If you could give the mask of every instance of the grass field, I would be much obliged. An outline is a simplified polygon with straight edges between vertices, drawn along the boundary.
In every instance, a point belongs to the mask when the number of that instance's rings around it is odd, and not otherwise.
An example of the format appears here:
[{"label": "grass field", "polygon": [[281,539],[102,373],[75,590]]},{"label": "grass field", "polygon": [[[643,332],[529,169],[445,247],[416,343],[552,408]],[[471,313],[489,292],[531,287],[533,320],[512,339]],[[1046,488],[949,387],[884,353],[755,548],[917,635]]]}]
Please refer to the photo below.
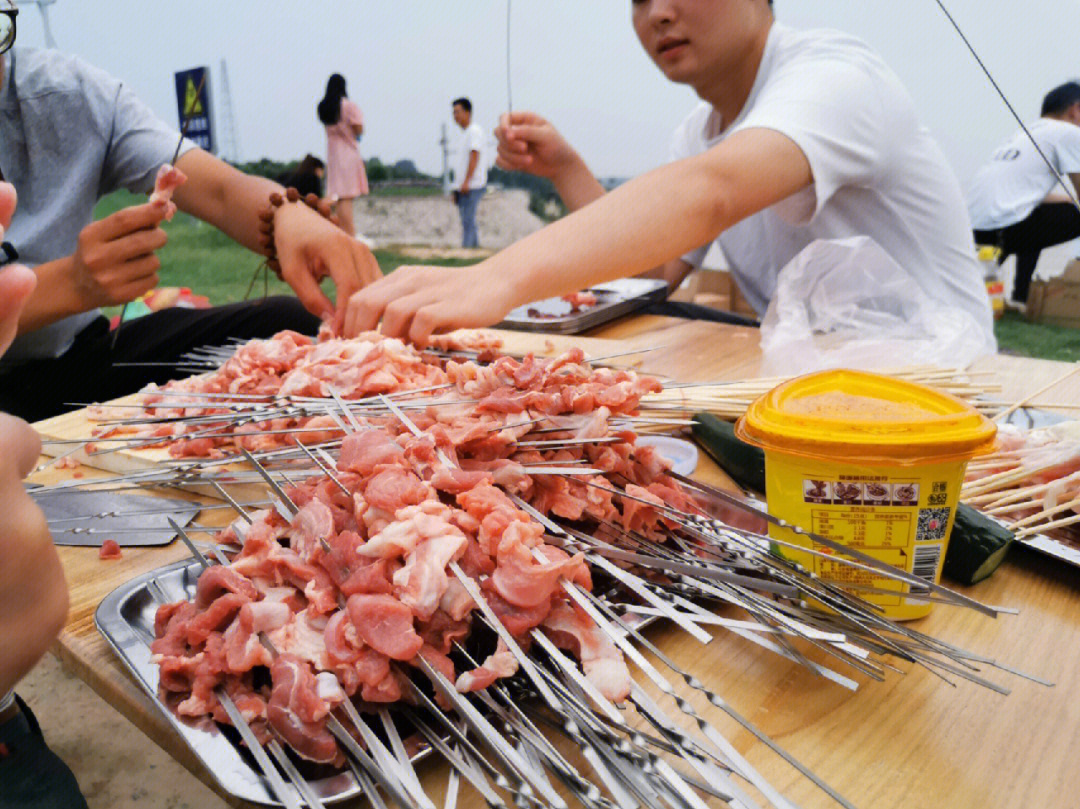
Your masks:
[{"label": "grass field", "polygon": [[1002,319],[996,322],[995,329],[1000,351],[1026,356],[1070,362],[1080,361],[1080,329],[1076,329],[1042,324],[1030,323],[1021,315],[1015,312],[1006,312]]},{"label": "grass field", "polygon": [[[163,227],[169,235],[169,242],[159,253],[161,260],[160,283],[164,286],[189,287],[197,294],[206,295],[214,305],[242,300],[261,261],[257,256],[239,245],[215,228],[182,212],[178,212],[172,222],[164,223]],[[383,272],[387,273],[404,263],[461,266],[473,261],[460,259],[441,259],[419,260],[386,250],[375,250],[375,256]],[[126,206],[143,202],[146,198],[121,190],[104,198],[95,207],[95,218],[102,218]],[[271,274],[267,288],[268,294],[291,294],[290,288]],[[250,295],[257,297],[264,293],[263,276],[261,272]],[[109,314],[117,313],[120,307],[115,307]]]},{"label": "grass field", "polygon": [[[242,300],[261,261],[216,229],[184,213],[178,213],[172,222],[163,225],[169,236],[169,244],[159,252],[162,263],[160,278],[163,286],[190,287],[195,293],[208,296],[214,305]],[[1030,323],[1017,313],[1007,312],[995,328],[1001,350],[1020,355],[1064,361],[1080,361],[1080,330]],[[391,250],[376,250],[375,255],[383,272],[388,273],[402,264],[433,264],[443,266],[461,266],[474,263],[475,259],[416,259]],[[145,198],[122,191],[103,198],[95,209],[95,217],[101,218],[125,206],[142,202]],[[268,294],[289,294],[290,288],[270,275]],[[251,296],[262,296],[264,289],[261,273]],[[393,195],[428,189],[390,188],[387,193]]]}]

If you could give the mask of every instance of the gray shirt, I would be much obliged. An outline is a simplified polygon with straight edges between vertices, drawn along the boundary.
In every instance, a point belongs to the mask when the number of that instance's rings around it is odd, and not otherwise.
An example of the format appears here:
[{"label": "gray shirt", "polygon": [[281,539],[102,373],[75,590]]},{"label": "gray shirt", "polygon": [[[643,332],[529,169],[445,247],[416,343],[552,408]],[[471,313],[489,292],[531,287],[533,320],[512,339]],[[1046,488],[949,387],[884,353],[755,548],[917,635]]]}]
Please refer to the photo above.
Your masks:
[{"label": "gray shirt", "polygon": [[[6,237],[19,252],[21,262],[31,267],[73,254],[80,231],[91,222],[94,206],[100,197],[122,187],[137,193],[150,193],[158,168],[172,158],[180,133],[160,120],[120,81],[77,58],[54,51],[18,48],[6,54],[0,100],[0,172],[17,189],[18,206]],[[95,310],[72,316],[16,339],[0,366],[22,364],[30,360],[59,356],[70,348],[79,332],[101,314]],[[182,154],[196,145],[185,141]]]}]

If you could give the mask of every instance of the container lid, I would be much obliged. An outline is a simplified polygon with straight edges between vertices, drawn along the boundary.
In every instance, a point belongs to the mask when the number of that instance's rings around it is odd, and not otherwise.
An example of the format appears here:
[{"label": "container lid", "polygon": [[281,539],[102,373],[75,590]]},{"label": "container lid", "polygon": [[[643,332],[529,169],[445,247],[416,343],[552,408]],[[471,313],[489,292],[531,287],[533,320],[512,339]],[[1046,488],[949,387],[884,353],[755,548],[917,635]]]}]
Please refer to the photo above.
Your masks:
[{"label": "container lid", "polygon": [[768,450],[841,462],[914,465],[964,459],[992,450],[997,426],[964,401],[925,386],[871,373],[849,370],[834,370],[815,373],[785,382],[754,402],[736,426],[736,433],[742,440]]}]

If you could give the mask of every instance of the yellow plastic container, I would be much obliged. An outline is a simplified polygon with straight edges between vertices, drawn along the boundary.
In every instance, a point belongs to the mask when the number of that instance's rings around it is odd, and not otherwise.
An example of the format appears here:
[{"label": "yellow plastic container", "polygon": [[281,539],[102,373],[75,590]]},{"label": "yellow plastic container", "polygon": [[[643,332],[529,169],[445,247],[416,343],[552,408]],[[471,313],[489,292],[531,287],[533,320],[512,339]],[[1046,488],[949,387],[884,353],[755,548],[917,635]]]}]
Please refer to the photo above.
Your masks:
[{"label": "yellow plastic container", "polygon": [[[840,370],[820,372],[786,382],[754,402],[735,427],[738,437],[765,450],[767,498],[771,514],[800,527],[852,547],[928,581],[938,582],[967,461],[992,449],[996,432],[994,424],[965,402],[927,387],[875,374]],[[886,616],[899,621],[928,615],[932,604],[915,599],[907,584],[778,544],[776,550],[826,578],[863,586],[850,591],[882,608]],[[786,528],[770,527],[772,539],[811,548],[811,540]],[[828,547],[814,543],[813,549],[833,556]],[[888,593],[868,592],[865,587],[883,589]]]}]

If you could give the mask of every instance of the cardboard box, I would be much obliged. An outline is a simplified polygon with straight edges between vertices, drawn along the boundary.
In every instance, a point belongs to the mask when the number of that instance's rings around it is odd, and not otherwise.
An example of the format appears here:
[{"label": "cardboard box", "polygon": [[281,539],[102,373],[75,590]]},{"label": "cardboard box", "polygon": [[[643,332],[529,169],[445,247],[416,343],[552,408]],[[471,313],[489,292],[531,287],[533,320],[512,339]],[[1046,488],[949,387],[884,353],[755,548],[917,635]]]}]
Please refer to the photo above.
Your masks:
[{"label": "cardboard box", "polygon": [[757,318],[757,314],[742,295],[727,271],[700,269],[692,272],[684,284],[671,296],[669,300],[691,302],[723,311],[728,311],[753,318]]},{"label": "cardboard box", "polygon": [[1031,285],[1027,305],[1027,320],[1034,322],[1076,328],[1080,328],[1080,260],[1074,259],[1067,264],[1063,274],[1059,277],[1045,281],[1041,280],[1034,280]]}]

